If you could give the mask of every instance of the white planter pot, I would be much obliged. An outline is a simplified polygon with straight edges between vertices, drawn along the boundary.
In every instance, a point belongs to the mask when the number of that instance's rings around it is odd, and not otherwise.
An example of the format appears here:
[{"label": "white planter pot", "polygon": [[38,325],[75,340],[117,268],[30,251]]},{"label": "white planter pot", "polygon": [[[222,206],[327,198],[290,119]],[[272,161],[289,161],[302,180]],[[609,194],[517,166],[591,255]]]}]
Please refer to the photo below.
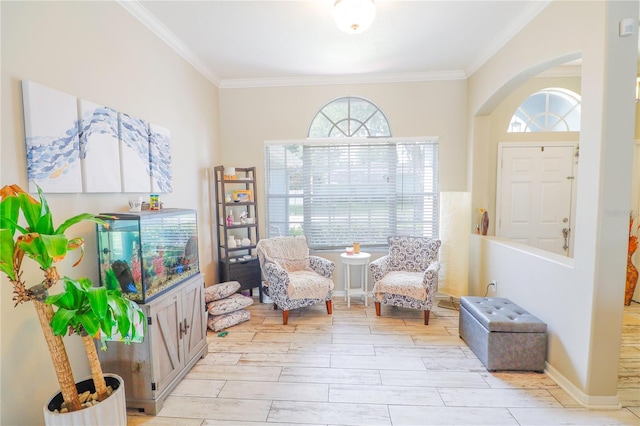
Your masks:
[{"label": "white planter pot", "polygon": [[[51,411],[50,407],[59,406],[62,400],[61,391],[54,394],[43,407],[45,425],[52,426],[70,426],[89,425],[100,426],[105,425],[122,426],[126,426],[127,422],[125,392],[123,379],[117,375],[108,373],[104,375],[107,385],[111,385],[114,390],[111,396],[98,404],[91,407],[72,412],[64,413],[56,413]],[[88,390],[95,391],[92,378],[89,377],[75,384],[80,393]]]}]

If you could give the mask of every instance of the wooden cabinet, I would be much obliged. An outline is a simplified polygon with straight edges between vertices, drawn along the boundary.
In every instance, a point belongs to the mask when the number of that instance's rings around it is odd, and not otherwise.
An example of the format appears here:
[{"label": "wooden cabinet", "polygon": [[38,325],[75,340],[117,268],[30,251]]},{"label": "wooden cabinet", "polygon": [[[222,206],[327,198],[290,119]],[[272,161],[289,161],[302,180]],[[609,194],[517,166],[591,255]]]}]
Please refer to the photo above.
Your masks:
[{"label": "wooden cabinet", "polygon": [[214,168],[215,176],[215,207],[218,230],[218,253],[220,277],[220,282],[237,281],[241,284],[241,290],[251,290],[256,287],[261,288],[261,272],[255,249],[259,236],[258,212],[257,208],[256,167],[245,168],[218,166]]},{"label": "wooden cabinet", "polygon": [[204,301],[204,281],[202,273],[190,278],[183,283],[148,303],[140,305],[147,318],[147,331],[144,342],[127,345],[117,342],[109,342],[107,351],[98,351],[104,371],[118,374],[124,379],[127,408],[137,408],[148,414],[155,415],[162,407],[165,398],[198,360],[206,355],[208,348],[206,337],[206,309]]}]

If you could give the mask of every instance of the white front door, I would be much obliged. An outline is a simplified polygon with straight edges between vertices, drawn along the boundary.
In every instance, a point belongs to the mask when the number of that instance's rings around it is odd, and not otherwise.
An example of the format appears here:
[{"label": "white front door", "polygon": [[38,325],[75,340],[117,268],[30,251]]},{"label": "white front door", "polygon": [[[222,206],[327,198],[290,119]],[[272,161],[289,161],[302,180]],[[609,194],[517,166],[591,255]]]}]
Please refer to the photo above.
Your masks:
[{"label": "white front door", "polygon": [[576,145],[559,144],[515,145],[500,144],[498,158],[497,222],[496,235],[559,254],[570,255],[572,251],[572,203],[576,177]]}]

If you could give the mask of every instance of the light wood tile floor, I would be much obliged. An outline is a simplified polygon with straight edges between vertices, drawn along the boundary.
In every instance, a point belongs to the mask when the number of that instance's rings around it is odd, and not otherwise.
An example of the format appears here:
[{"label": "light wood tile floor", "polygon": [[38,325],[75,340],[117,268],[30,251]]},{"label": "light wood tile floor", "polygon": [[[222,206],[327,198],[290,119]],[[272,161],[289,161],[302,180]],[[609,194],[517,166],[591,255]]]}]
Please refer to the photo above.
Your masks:
[{"label": "light wood tile floor", "polygon": [[352,299],[350,310],[341,297],[335,297],[333,315],[327,315],[324,304],[291,312],[288,327],[281,324],[281,311],[274,311],[271,304],[260,304],[256,297],[251,309],[251,321],[229,328],[226,338],[209,331],[209,354],[196,365],[170,395],[156,417],[146,416],[130,411],[128,425],[219,425],[223,426],[346,425],[630,425],[640,426],[640,303],[625,308],[618,397],[625,408],[618,410],[585,410],[543,373],[489,373],[458,335],[458,312],[437,307],[432,312],[429,326],[422,325],[422,312],[382,306],[382,317],[376,317],[372,303],[366,309],[361,301]]}]

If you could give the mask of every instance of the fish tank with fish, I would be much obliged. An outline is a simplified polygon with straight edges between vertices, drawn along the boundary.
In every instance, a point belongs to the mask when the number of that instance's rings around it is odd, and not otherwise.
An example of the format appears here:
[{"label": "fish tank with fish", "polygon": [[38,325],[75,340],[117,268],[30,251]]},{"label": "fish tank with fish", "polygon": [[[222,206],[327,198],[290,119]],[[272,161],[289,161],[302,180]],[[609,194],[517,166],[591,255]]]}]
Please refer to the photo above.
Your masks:
[{"label": "fish tank with fish", "polygon": [[144,304],[199,272],[197,216],[195,210],[168,208],[156,211],[144,210],[140,212],[116,213],[100,213],[107,225],[97,225],[98,255],[101,286],[106,286],[106,273],[110,268],[114,271],[123,295],[136,302]]}]

